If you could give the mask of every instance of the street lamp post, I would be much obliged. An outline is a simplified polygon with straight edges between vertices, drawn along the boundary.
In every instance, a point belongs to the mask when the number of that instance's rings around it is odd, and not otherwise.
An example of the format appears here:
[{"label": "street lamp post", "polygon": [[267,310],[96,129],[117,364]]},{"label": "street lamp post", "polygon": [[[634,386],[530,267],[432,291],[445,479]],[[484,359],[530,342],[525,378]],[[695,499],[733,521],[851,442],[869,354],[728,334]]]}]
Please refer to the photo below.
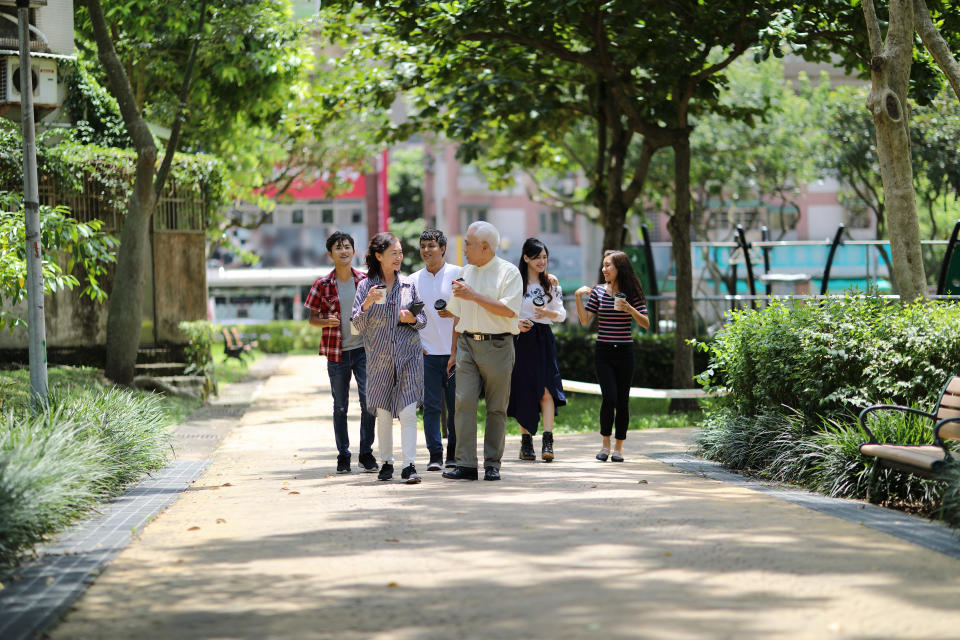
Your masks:
[{"label": "street lamp post", "polygon": [[23,148],[24,205],[25,212],[27,285],[30,378],[31,384],[31,395],[35,403],[42,406],[47,404],[48,388],[41,236],[33,100],[34,85],[32,78],[29,38],[29,14],[30,0],[15,0],[18,11],[19,61]]}]

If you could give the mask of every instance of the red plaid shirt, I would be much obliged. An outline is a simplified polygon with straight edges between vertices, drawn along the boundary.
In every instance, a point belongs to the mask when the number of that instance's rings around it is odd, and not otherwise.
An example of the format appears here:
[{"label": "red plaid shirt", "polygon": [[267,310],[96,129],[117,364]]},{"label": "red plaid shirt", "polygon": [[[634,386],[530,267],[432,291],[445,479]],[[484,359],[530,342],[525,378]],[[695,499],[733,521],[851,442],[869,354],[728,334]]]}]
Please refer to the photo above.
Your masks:
[{"label": "red plaid shirt", "polygon": [[[316,280],[304,302],[304,306],[317,313],[321,318],[342,317],[338,292],[336,273],[335,268],[328,275]],[[335,326],[322,328],[319,355],[326,356],[329,361],[338,362],[342,361],[342,341],[341,324]],[[366,274],[350,267],[356,285],[366,278]],[[352,308],[345,311],[349,316],[352,312]]]}]

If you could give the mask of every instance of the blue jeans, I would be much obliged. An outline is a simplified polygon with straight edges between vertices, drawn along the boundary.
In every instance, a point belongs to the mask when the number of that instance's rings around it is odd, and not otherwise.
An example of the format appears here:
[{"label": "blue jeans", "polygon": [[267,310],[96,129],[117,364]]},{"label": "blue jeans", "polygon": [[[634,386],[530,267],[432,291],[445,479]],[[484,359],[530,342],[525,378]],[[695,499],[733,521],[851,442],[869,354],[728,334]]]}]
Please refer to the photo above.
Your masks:
[{"label": "blue jeans", "polygon": [[339,455],[350,455],[347,421],[351,372],[357,382],[361,412],[359,454],[372,453],[375,428],[375,416],[367,412],[365,395],[366,377],[366,359],[363,347],[343,352],[341,362],[327,361],[327,369],[331,385],[334,404],[333,420],[336,444]]},{"label": "blue jeans", "polygon": [[448,448],[451,460],[455,451],[456,439],[454,423],[455,388],[455,377],[448,379],[446,368],[449,359],[449,355],[424,355],[424,397],[423,414],[424,432],[427,448],[430,453],[443,453],[443,446],[441,438],[441,424],[442,402],[446,403],[446,421],[448,433]]}]

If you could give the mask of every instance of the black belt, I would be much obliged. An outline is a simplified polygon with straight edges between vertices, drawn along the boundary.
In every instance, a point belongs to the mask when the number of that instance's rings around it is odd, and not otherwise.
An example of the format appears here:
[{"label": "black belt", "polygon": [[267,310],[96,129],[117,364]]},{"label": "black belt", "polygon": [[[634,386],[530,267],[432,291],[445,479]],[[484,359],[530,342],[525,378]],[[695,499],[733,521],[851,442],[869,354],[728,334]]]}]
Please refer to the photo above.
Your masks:
[{"label": "black belt", "polygon": [[462,334],[475,341],[481,341],[501,339],[512,337],[513,334],[509,333],[488,334],[484,333],[479,333],[464,332]]}]

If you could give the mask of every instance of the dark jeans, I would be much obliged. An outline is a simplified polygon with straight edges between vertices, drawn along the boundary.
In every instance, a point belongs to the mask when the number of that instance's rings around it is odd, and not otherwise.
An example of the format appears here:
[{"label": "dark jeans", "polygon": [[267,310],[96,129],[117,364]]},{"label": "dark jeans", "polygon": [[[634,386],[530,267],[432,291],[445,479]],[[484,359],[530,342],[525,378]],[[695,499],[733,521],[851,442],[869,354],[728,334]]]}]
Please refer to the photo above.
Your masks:
[{"label": "dark jeans", "polygon": [[614,423],[616,428],[615,439],[625,440],[629,421],[629,396],[635,362],[633,343],[605,343],[597,342],[595,346],[595,367],[602,395],[602,401],[600,415],[600,432],[602,436],[610,436]]},{"label": "dark jeans", "polygon": [[363,347],[343,352],[341,362],[327,361],[327,369],[331,385],[334,404],[333,420],[336,444],[339,454],[350,455],[347,419],[351,373],[357,381],[361,413],[359,454],[371,453],[374,440],[375,416],[367,412],[365,395],[366,379],[366,359]]},{"label": "dark jeans", "polygon": [[443,404],[446,403],[446,422],[448,434],[448,444],[449,458],[453,460],[456,443],[456,435],[454,423],[455,391],[455,376],[448,379],[446,368],[449,359],[449,355],[424,355],[424,395],[423,416],[424,432],[427,448],[430,453],[443,453],[443,446],[441,436],[441,416]]}]

